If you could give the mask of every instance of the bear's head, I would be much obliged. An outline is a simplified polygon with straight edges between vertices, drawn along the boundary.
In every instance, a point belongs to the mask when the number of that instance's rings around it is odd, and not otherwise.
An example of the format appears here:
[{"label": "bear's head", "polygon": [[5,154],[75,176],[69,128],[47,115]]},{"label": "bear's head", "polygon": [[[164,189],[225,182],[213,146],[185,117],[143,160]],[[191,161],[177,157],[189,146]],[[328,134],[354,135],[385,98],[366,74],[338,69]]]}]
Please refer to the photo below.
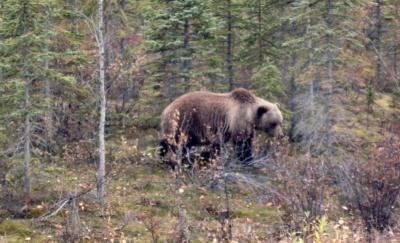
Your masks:
[{"label": "bear's head", "polygon": [[277,105],[266,101],[262,99],[259,99],[257,103],[256,112],[256,116],[255,129],[263,131],[276,138],[279,138],[283,136],[282,127],[283,118],[281,113]]}]

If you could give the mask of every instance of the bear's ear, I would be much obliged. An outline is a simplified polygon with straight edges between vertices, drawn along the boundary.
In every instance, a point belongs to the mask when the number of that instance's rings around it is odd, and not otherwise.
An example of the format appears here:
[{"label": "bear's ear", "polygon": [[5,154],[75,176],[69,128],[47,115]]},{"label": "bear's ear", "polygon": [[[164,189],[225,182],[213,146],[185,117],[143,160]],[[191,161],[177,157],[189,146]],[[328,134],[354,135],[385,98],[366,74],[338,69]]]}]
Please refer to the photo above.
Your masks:
[{"label": "bear's ear", "polygon": [[258,106],[257,113],[257,117],[260,118],[263,114],[267,113],[269,109],[265,106],[260,106],[259,108]]}]

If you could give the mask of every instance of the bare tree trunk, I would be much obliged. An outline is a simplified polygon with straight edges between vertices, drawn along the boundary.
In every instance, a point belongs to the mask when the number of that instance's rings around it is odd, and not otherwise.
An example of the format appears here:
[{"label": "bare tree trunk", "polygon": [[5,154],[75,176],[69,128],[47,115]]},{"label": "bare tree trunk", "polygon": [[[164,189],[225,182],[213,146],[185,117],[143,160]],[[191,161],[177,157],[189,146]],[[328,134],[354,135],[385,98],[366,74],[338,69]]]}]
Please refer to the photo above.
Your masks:
[{"label": "bare tree trunk", "polygon": [[106,107],[105,79],[105,40],[103,35],[104,27],[104,0],[99,0],[99,29],[98,33],[99,49],[99,64],[100,68],[99,73],[99,87],[100,109],[99,132],[99,154],[98,177],[98,182],[97,189],[98,199],[103,209],[104,206],[105,182],[105,133],[105,129]]},{"label": "bare tree trunk", "polygon": [[227,5],[226,7],[227,11],[226,15],[227,27],[227,34],[226,38],[227,46],[227,53],[226,57],[227,69],[228,80],[229,86],[229,90],[232,90],[234,86],[234,82],[233,77],[234,79],[233,66],[233,27],[232,8],[232,4],[231,0],[227,0]]},{"label": "bare tree trunk", "polygon": [[[398,79],[398,73],[397,60],[399,48],[399,44],[398,44],[400,40],[399,39],[399,34],[396,30],[394,33],[395,38],[394,36],[393,51],[393,62],[392,67],[393,71],[393,76],[394,76],[397,81]],[[398,16],[399,16],[399,9],[397,3],[395,6],[395,15]]]},{"label": "bare tree trunk", "polygon": [[[46,144],[48,151],[50,151],[53,143],[53,136],[54,132],[53,121],[53,112],[52,99],[51,84],[48,78],[46,78],[45,81],[45,92],[47,109],[46,113],[46,125]],[[45,62],[45,68],[47,69],[49,65],[47,59]]]},{"label": "bare tree trunk", "polygon": [[[128,101],[129,95],[129,91],[131,87],[130,88],[129,82],[125,82],[125,87],[122,92],[122,102],[121,107],[119,112],[124,112],[125,110],[125,106]],[[127,39],[125,36],[120,39],[119,47],[120,45],[120,55],[123,60],[124,58],[125,52]],[[126,2],[126,0],[119,0],[120,8],[121,8],[123,12],[125,12]],[[129,65],[125,60],[124,63],[124,68],[127,68],[127,65]],[[125,123],[123,117],[123,126],[123,128]]]},{"label": "bare tree trunk", "polygon": [[[324,112],[326,116],[325,123],[326,132],[327,140],[327,154],[329,159],[333,152],[332,143],[333,136],[332,131],[332,120],[331,107],[332,103],[331,98],[333,90],[334,81],[333,70],[333,54],[332,50],[330,50],[332,42],[332,35],[330,32],[327,37],[328,50],[327,55],[327,70],[328,74],[327,81],[327,87],[324,95],[325,97]],[[332,0],[327,0],[327,10],[326,23],[329,30],[333,28],[332,18],[333,14],[333,5]]]},{"label": "bare tree trunk", "polygon": [[177,162],[174,173],[175,177],[175,182],[177,191],[176,196],[176,201],[178,209],[179,226],[178,233],[178,242],[190,242],[190,233],[188,225],[187,214],[187,212],[182,193],[184,183],[183,180],[184,175],[182,169],[182,153],[183,149],[181,145],[178,151]]},{"label": "bare tree trunk", "polygon": [[393,74],[396,79],[398,79],[398,71],[397,64],[398,48],[398,44],[396,43],[394,44],[393,57]]},{"label": "bare tree trunk", "polygon": [[185,91],[188,91],[188,87],[189,87],[188,83],[190,79],[188,75],[189,75],[189,71],[191,70],[191,64],[192,52],[190,46],[190,24],[189,19],[186,18],[184,24],[184,48],[187,56],[183,62],[184,79],[184,83]]},{"label": "bare tree trunk", "polygon": [[[315,122],[315,98],[314,89],[315,91],[314,83],[314,79],[311,79],[310,82],[309,90],[310,108],[311,114],[310,119],[310,123],[313,125]],[[309,52],[308,59],[309,65],[313,65],[313,42],[311,37],[308,41],[307,46]],[[309,19],[308,17],[307,24],[306,35],[310,35],[311,21],[310,17]],[[312,143],[309,141],[307,141],[307,149],[310,154],[311,151],[311,147]],[[310,129],[311,136],[309,137],[313,137],[313,129]]]},{"label": "bare tree trunk", "polygon": [[263,53],[262,48],[263,50],[262,35],[262,5],[261,0],[258,0],[258,9],[257,13],[258,35],[258,65],[261,66],[263,61]]},{"label": "bare tree trunk", "polygon": [[31,103],[30,100],[30,81],[26,80],[25,81],[25,116],[24,114],[25,123],[24,140],[25,138],[24,151],[24,189],[25,197],[27,198],[30,196],[31,190],[30,165],[31,163],[31,133],[30,112]]},{"label": "bare tree trunk", "polygon": [[[49,78],[45,77],[45,87],[46,107],[47,105],[45,121],[46,131],[46,144],[48,152],[52,151],[51,150],[53,139],[53,130],[54,132],[53,125],[53,110],[52,101],[51,84]],[[46,59],[44,65],[46,71],[49,67],[49,61],[50,60]],[[46,27],[49,28],[49,20],[47,20],[45,24]],[[49,17],[49,13],[47,8],[46,13]],[[48,48],[47,44],[45,48],[48,52]]]},{"label": "bare tree trunk", "polygon": [[[376,0],[375,2],[376,6],[375,11],[375,29],[376,33],[374,41],[374,44],[376,49],[377,55],[376,59],[375,76],[375,87],[378,88],[378,86],[382,87],[383,89],[384,85],[382,82],[382,68],[380,55],[383,59],[381,43],[382,31],[382,23],[381,10],[382,4],[381,0]],[[382,86],[380,85],[378,84],[382,84]]]},{"label": "bare tree trunk", "polygon": [[[295,74],[294,71],[292,71],[289,78],[290,80],[290,111],[293,112],[290,123],[289,136],[290,141],[293,142],[299,142],[300,138],[299,134],[297,134],[296,127],[298,123],[299,117],[299,113],[298,115],[296,100],[297,90],[297,86],[295,78]],[[292,52],[290,59],[288,62],[293,67],[296,63],[296,56],[294,52]]]}]

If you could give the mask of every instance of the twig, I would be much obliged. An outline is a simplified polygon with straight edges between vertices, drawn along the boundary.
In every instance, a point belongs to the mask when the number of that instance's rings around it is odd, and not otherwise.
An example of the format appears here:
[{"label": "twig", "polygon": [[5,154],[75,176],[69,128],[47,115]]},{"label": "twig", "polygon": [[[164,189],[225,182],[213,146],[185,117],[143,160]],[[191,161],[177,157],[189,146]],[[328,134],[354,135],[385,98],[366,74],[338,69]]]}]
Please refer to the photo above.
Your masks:
[{"label": "twig", "polygon": [[[85,195],[98,187],[99,183],[97,181],[92,186],[78,193],[74,193],[74,195],[71,195],[67,198],[65,198],[54,204],[55,205],[50,208],[56,208],[54,211],[50,212],[48,212],[37,218],[36,220],[40,221],[44,221],[49,219],[49,218],[54,216],[58,214],[57,213],[67,205],[74,201],[75,200]],[[104,183],[109,180],[108,175],[110,174],[106,174],[104,181],[101,183]],[[61,206],[56,206],[59,205]]]},{"label": "twig", "polygon": [[[63,209],[63,208],[74,200],[79,198],[84,195],[96,188],[96,185],[93,186],[79,193],[69,197],[67,199],[63,199],[56,203],[55,203],[53,207],[57,207],[54,211],[45,213],[45,214],[36,219],[36,220],[41,221],[45,221],[54,216],[58,214],[61,209]],[[60,205],[61,206],[56,206],[56,205]]]}]

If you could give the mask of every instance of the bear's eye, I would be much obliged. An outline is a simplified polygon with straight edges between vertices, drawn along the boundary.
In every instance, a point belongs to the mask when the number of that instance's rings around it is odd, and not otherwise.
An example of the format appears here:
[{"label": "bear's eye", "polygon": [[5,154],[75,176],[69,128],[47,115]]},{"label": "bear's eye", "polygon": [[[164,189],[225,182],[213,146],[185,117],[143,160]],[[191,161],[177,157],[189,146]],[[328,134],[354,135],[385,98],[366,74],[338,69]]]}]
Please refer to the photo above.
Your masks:
[{"label": "bear's eye", "polygon": [[271,128],[275,128],[277,125],[277,123],[271,123],[270,126]]}]

